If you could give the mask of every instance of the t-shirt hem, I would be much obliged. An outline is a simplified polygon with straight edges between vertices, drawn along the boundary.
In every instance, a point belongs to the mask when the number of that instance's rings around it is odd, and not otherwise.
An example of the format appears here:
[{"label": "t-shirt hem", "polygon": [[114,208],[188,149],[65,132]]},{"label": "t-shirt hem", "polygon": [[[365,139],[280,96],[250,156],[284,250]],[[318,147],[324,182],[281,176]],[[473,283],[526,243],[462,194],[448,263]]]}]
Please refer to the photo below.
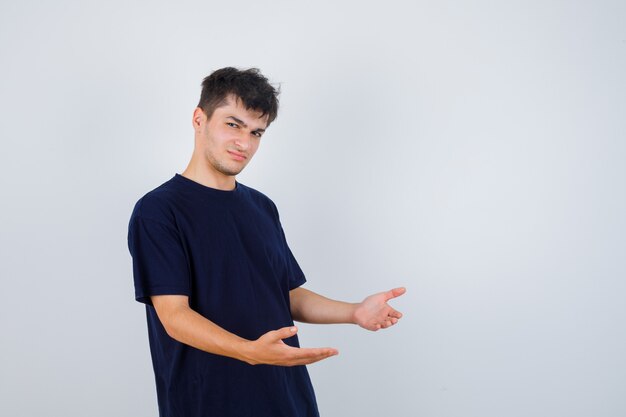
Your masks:
[{"label": "t-shirt hem", "polygon": [[135,296],[136,301],[140,302],[145,304],[152,305],[150,297],[158,295],[182,295],[189,296],[191,295],[188,289],[184,288],[176,287],[157,287],[138,293],[136,293]]},{"label": "t-shirt hem", "polygon": [[290,282],[289,290],[292,290],[301,286],[306,283],[306,278],[303,276],[301,277],[295,281]]}]

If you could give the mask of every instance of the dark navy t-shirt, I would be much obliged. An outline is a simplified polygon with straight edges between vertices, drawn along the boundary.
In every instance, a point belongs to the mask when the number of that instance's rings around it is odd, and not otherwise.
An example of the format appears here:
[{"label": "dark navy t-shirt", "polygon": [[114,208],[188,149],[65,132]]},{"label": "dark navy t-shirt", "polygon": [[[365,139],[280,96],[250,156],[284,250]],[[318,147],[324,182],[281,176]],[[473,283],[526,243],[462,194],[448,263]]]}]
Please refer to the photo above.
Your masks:
[{"label": "dark navy t-shirt", "polygon": [[[167,335],[150,300],[150,296],[170,294],[187,295],[192,309],[230,332],[252,341],[269,331],[294,324],[290,311],[289,291],[305,283],[305,277],[287,244],[274,203],[263,194],[240,183],[231,192],[209,188],[176,173],[173,178],[148,193],[136,203],[129,223],[128,244],[132,256],[136,300],[146,304],[150,347],[155,375],[160,416],[165,417],[319,416],[311,383],[305,366],[285,367],[266,365],[251,365],[234,359],[205,352],[179,342]],[[298,346],[297,335],[284,341],[289,345]]]}]

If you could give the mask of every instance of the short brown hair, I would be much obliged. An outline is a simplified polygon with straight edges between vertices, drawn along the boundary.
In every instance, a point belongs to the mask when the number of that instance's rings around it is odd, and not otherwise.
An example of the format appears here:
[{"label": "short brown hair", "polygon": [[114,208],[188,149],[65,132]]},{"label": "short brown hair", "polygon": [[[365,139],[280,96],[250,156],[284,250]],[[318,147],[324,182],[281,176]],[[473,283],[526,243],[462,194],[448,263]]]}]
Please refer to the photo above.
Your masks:
[{"label": "short brown hair", "polygon": [[262,115],[268,117],[267,126],[277,118],[279,89],[273,87],[257,68],[252,68],[241,70],[231,67],[227,67],[216,70],[203,80],[201,96],[198,105],[210,119],[215,109],[226,104],[226,100],[232,95],[242,102],[246,109],[259,111]]}]

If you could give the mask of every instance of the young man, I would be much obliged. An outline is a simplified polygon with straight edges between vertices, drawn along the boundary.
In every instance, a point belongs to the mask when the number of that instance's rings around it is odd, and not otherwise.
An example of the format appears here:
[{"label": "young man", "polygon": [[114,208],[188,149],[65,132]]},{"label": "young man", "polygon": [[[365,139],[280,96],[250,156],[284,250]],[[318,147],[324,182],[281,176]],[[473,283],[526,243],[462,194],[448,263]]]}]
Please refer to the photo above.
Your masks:
[{"label": "young man", "polygon": [[306,280],[287,244],[274,203],[263,194],[236,181],[236,176],[249,162],[257,150],[264,132],[277,115],[278,105],[277,92],[255,68],[243,71],[224,67],[205,78],[200,101],[193,114],[192,123],[195,133],[195,148],[187,169],[148,193],[136,203],[129,223],[128,244],[132,256],[136,299],[146,305],[150,345],[161,417],[242,416],[319,416],[312,386],[305,365],[336,355],[338,350],[331,348],[300,348],[293,320],[311,323],[354,323],[373,331],[395,325],[402,315],[386,302],[404,293],[403,287],[373,295],[356,304],[331,300],[301,287]]}]

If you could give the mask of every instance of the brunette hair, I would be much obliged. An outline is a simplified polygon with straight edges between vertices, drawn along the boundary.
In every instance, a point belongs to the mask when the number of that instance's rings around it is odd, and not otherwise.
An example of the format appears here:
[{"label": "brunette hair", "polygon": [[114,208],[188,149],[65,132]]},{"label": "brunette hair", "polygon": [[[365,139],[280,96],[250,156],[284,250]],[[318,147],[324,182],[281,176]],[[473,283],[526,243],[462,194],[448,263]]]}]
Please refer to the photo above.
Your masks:
[{"label": "brunette hair", "polygon": [[246,109],[259,111],[264,116],[268,116],[267,126],[276,119],[278,110],[278,101],[279,89],[273,87],[257,68],[252,68],[241,70],[231,67],[224,67],[213,72],[202,81],[202,91],[198,105],[210,119],[215,109],[226,104],[228,97],[233,96],[242,102]]}]

